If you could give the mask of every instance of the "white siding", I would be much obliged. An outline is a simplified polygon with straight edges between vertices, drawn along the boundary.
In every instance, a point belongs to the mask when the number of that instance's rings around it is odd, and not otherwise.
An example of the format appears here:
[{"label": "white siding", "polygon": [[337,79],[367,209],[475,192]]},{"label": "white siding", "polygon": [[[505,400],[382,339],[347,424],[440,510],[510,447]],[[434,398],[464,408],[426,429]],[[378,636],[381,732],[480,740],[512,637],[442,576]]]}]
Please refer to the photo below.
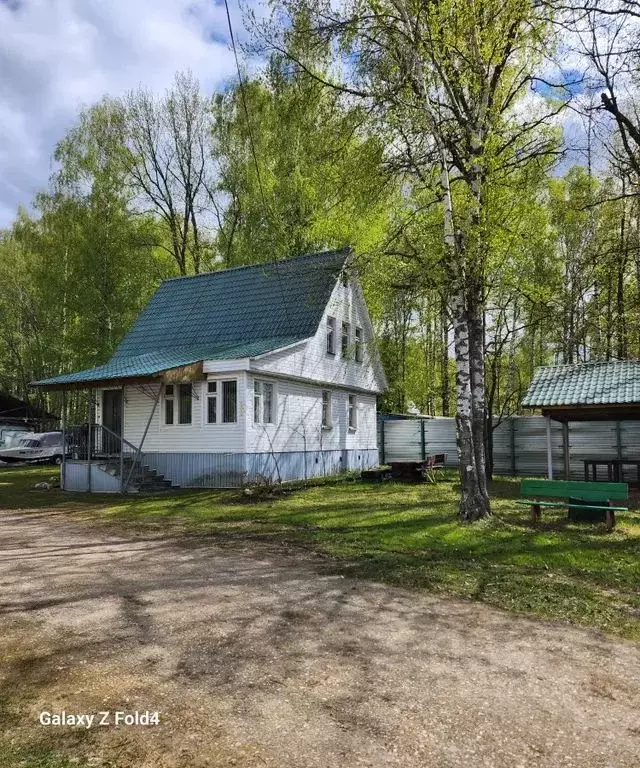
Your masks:
[{"label": "white siding", "polygon": [[348,391],[332,387],[332,417],[333,425],[331,429],[321,429],[323,386],[283,379],[267,378],[275,384],[275,407],[274,424],[269,425],[255,424],[253,413],[253,377],[249,377],[246,393],[245,410],[247,414],[247,452],[340,450],[376,448],[376,395],[356,393],[358,414],[356,431],[350,431],[348,427]]},{"label": "white siding", "polygon": [[[297,378],[357,388],[374,392],[384,391],[386,385],[372,345],[372,330],[366,306],[358,285],[350,281],[346,288],[339,280],[333,291],[319,327],[314,337],[306,342],[283,351],[273,353],[251,361],[251,370],[278,373]],[[326,320],[328,316],[336,317],[336,354],[332,356],[326,353]],[[343,320],[351,324],[351,359],[344,359],[341,354],[341,333]],[[356,326],[363,329],[363,363],[357,363],[353,358],[353,345]]]},{"label": "white siding", "polygon": [[[236,374],[226,373],[219,378],[236,378],[238,382],[238,421],[233,424],[206,424],[206,397],[207,381],[193,383],[192,423],[188,425],[164,425],[163,420],[163,401],[161,397],[155,412],[144,442],[143,452],[245,452],[246,386],[246,373],[240,372]],[[148,420],[153,408],[153,401],[148,394],[157,393],[157,386],[145,386],[145,393],[136,387],[128,386],[125,392],[125,413],[124,438],[137,447],[140,443]]]}]

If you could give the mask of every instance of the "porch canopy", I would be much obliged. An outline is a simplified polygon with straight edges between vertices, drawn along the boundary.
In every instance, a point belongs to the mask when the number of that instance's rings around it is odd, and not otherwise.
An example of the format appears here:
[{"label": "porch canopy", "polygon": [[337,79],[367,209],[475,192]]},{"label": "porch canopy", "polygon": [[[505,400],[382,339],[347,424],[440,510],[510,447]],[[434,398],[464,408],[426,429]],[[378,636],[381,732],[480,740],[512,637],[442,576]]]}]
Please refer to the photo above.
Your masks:
[{"label": "porch canopy", "polygon": [[[548,478],[553,479],[551,435],[551,420],[561,422],[565,431],[564,448],[565,471],[568,480],[569,455],[568,434],[568,423],[578,421],[607,421],[640,420],[640,361],[610,361],[541,367],[536,370],[533,379],[521,404],[524,408],[539,409],[547,420],[547,438]],[[640,461],[640,457],[633,457],[632,461]]]}]

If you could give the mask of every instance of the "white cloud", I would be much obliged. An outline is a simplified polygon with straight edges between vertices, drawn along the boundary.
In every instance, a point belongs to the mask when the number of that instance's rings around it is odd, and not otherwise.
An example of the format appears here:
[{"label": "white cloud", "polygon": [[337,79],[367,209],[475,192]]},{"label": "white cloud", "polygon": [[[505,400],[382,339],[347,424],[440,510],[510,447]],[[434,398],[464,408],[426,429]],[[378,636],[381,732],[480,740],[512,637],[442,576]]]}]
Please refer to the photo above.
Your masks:
[{"label": "white cloud", "polygon": [[[141,84],[159,93],[169,87],[176,71],[190,69],[199,79],[205,91],[210,92],[235,76],[235,64],[228,43],[228,30],[224,4],[209,0],[0,0],[0,228],[10,223],[19,204],[28,205],[35,191],[45,186],[50,172],[50,157],[56,142],[72,124],[81,107],[95,102],[106,94],[117,96]],[[235,35],[242,40],[241,18],[236,2],[230,2]]]}]

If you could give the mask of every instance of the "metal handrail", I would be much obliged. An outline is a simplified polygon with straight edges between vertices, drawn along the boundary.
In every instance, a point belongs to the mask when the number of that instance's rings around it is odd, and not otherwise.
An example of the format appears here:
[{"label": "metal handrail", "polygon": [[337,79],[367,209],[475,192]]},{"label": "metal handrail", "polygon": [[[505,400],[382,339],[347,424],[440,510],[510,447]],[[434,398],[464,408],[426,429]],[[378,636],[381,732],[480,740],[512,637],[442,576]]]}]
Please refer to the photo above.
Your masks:
[{"label": "metal handrail", "polygon": [[138,452],[139,448],[128,441],[122,436],[117,434],[109,428],[102,424],[97,424],[93,427],[99,427],[106,432],[119,440],[120,442],[125,444],[131,448],[132,450]]}]

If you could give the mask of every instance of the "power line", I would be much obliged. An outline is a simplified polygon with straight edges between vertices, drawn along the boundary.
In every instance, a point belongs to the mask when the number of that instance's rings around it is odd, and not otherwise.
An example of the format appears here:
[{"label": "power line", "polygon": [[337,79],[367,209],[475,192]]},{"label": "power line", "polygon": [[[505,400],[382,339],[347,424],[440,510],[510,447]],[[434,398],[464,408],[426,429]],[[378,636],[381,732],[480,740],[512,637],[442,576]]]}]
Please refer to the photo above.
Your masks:
[{"label": "power line", "polygon": [[[254,164],[256,169],[257,177],[265,218],[268,219],[269,215],[263,188],[259,166],[251,125],[245,94],[245,90],[241,72],[229,9],[228,0],[224,0],[229,31],[238,77],[240,94],[246,118],[247,127]],[[282,305],[287,326],[290,325],[289,313],[284,291],[277,257],[272,260],[273,262],[281,298]]]},{"label": "power line", "polygon": [[252,154],[256,170],[260,192],[264,208],[266,213],[267,209],[256,151],[251,126],[245,95],[245,90],[240,68],[236,45],[230,15],[228,0],[224,0],[231,42],[235,60],[239,83],[239,89],[247,123],[247,127]]}]

